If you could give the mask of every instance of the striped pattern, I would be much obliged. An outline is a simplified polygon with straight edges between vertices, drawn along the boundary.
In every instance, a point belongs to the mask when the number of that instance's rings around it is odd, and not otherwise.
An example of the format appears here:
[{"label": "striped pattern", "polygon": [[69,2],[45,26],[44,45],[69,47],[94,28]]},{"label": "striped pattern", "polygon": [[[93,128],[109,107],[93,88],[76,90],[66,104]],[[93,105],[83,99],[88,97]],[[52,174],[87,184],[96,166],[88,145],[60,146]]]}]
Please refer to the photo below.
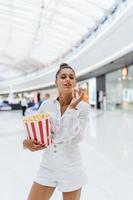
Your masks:
[{"label": "striped pattern", "polygon": [[49,120],[47,117],[46,119],[38,121],[26,122],[24,122],[24,123],[26,130],[26,135],[28,139],[35,139],[35,140],[40,142],[41,144],[45,144],[46,146],[50,146],[48,145],[52,144],[51,131],[50,122],[49,124]]}]

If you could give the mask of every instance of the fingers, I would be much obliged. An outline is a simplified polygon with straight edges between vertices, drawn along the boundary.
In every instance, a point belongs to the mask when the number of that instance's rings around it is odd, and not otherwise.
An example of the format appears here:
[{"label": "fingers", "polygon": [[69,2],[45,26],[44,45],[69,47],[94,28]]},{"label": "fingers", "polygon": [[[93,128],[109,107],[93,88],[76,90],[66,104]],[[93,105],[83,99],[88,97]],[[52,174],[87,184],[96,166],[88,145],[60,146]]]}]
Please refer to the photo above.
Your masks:
[{"label": "fingers", "polygon": [[34,148],[35,151],[41,150],[47,148],[44,146],[37,146],[35,147]]},{"label": "fingers", "polygon": [[72,97],[75,98],[76,98],[76,89],[74,87],[72,90]]},{"label": "fingers", "polygon": [[42,144],[38,145],[35,145],[35,143],[31,149],[30,149],[32,152],[45,149],[47,146],[43,144],[42,146]]},{"label": "fingers", "polygon": [[37,145],[40,145],[40,142],[36,140],[32,139],[31,138],[31,142],[32,142]]},{"label": "fingers", "polygon": [[75,88],[73,88],[72,91],[72,96],[73,98],[77,98],[77,93],[79,97],[79,90]]},{"label": "fingers", "polygon": [[45,149],[45,147],[38,147],[36,150],[36,151]]},{"label": "fingers", "polygon": [[78,88],[79,94],[79,96],[82,92],[83,94],[83,89],[82,88]]},{"label": "fingers", "polygon": [[73,88],[72,93],[73,98],[81,98],[82,99],[84,95],[83,89],[81,88],[75,89],[77,88]]},{"label": "fingers", "polygon": [[41,150],[47,147],[47,145],[46,144],[42,144],[39,142],[33,139],[28,139],[30,140],[26,140],[26,146],[29,150],[33,152],[36,151]]}]

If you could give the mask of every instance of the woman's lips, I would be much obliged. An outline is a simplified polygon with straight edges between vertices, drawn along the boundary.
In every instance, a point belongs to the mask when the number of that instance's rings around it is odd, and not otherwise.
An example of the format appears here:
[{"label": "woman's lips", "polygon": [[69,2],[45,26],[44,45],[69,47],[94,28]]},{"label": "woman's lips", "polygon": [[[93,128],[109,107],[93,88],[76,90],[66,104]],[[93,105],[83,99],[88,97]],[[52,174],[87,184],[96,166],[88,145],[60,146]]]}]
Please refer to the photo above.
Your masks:
[{"label": "woman's lips", "polygon": [[63,86],[67,87],[71,87],[71,84],[66,84]]}]

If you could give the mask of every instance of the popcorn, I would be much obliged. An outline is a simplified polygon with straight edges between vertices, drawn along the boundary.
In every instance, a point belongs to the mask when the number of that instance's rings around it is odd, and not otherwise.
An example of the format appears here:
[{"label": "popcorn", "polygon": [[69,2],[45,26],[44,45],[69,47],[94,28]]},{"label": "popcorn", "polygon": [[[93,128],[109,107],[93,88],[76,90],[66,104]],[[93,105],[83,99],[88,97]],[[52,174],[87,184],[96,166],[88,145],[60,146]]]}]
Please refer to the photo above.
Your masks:
[{"label": "popcorn", "polygon": [[50,146],[48,145],[52,144],[51,130],[51,126],[49,120],[49,114],[42,113],[40,114],[33,115],[31,116],[27,116],[23,118],[24,125],[26,130],[26,135],[28,139],[33,139],[40,142],[41,144],[45,144],[46,146]]}]

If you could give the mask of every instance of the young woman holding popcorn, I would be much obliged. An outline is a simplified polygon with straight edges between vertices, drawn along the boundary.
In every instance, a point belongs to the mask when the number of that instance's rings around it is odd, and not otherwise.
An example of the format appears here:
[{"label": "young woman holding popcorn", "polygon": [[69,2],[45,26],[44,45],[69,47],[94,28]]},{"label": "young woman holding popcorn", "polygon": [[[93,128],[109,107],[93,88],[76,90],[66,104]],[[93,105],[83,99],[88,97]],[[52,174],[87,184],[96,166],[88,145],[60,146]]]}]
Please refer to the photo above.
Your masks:
[{"label": "young woman holding popcorn", "polygon": [[74,89],[76,85],[76,77],[75,72],[72,67],[65,63],[62,63],[60,67],[56,74],[56,79],[55,83],[58,89],[59,95],[57,99],[53,100],[48,100],[43,103],[39,109],[39,113],[51,113],[51,123],[53,134],[53,144],[46,148],[38,142],[34,140],[29,139],[25,139],[23,142],[24,147],[25,147],[32,151],[37,151],[45,148],[43,157],[37,177],[33,184],[29,195],[27,200],[49,200],[53,193],[56,187],[62,192],[63,200],[80,200],[82,186],[87,183],[87,178],[83,168],[80,153],[78,144],[84,136],[84,131],[88,120],[89,108],[88,104],[82,100],[84,94],[83,93],[82,89]]}]

